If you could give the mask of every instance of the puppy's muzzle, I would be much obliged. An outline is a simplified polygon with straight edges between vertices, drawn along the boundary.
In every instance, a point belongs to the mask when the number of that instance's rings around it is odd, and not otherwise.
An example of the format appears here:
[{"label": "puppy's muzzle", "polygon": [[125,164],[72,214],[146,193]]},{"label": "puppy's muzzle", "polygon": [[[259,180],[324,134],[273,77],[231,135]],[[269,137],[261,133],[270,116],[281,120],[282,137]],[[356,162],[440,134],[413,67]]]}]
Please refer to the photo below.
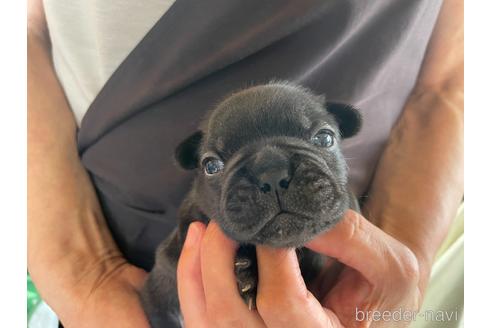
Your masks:
[{"label": "puppy's muzzle", "polygon": [[256,183],[260,191],[264,193],[277,193],[288,189],[293,173],[287,155],[280,149],[267,146],[262,149],[255,157],[250,168],[251,175],[256,178]]}]

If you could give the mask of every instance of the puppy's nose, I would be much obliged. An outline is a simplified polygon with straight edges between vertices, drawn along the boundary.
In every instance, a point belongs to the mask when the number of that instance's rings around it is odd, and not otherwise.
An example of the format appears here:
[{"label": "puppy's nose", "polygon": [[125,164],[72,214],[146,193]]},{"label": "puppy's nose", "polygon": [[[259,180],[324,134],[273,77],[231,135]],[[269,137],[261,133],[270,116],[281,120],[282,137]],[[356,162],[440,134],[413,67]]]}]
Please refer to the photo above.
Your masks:
[{"label": "puppy's nose", "polygon": [[264,172],[258,176],[260,190],[265,193],[267,193],[273,190],[278,189],[276,190],[283,189],[287,189],[289,185],[289,174],[287,169],[271,169]]},{"label": "puppy's nose", "polygon": [[289,161],[288,157],[284,151],[277,147],[265,146],[256,154],[253,161],[250,165],[250,171],[257,179],[258,186],[262,192],[267,193],[274,190],[287,189],[289,185],[290,178],[289,171]]}]

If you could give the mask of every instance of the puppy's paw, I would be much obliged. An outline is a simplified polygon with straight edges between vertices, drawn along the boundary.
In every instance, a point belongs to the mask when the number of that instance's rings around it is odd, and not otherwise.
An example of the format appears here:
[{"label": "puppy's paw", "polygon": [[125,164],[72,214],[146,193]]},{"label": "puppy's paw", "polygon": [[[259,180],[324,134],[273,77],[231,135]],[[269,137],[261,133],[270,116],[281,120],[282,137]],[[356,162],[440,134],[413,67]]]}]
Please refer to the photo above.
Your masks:
[{"label": "puppy's paw", "polygon": [[234,266],[239,293],[247,305],[250,310],[256,309],[256,299],[258,275],[257,270],[257,266],[256,251],[254,245],[243,245],[239,247],[236,256]]}]

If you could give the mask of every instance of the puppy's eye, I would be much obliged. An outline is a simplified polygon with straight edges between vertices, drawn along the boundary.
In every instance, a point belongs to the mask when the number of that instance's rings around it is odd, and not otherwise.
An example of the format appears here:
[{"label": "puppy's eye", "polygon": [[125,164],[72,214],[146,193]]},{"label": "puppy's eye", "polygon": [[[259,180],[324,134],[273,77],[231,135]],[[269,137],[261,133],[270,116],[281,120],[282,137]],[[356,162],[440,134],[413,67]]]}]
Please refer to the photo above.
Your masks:
[{"label": "puppy's eye", "polygon": [[206,174],[211,175],[215,174],[219,172],[224,168],[224,164],[220,159],[212,157],[208,157],[203,160],[202,164]]},{"label": "puppy's eye", "polygon": [[330,130],[326,129],[322,129],[311,139],[312,143],[318,146],[325,147],[327,148],[332,146],[334,143],[334,133]]}]

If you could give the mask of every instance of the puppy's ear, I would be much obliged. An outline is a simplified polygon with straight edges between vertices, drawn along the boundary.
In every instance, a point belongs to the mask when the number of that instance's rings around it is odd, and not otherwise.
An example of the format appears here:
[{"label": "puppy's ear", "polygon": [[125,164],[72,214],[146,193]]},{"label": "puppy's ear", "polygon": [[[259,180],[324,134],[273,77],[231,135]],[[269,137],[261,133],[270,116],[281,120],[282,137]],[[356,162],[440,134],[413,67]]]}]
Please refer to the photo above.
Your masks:
[{"label": "puppy's ear", "polygon": [[199,149],[202,139],[203,135],[202,131],[197,131],[180,143],[177,147],[175,151],[175,156],[176,160],[183,169],[190,170],[194,169],[198,167],[199,155]]},{"label": "puppy's ear", "polygon": [[361,127],[362,123],[362,117],[358,110],[352,106],[347,104],[337,103],[327,103],[326,105],[328,112],[334,116],[339,126],[339,128],[342,138],[349,138],[353,136],[358,133]]}]

